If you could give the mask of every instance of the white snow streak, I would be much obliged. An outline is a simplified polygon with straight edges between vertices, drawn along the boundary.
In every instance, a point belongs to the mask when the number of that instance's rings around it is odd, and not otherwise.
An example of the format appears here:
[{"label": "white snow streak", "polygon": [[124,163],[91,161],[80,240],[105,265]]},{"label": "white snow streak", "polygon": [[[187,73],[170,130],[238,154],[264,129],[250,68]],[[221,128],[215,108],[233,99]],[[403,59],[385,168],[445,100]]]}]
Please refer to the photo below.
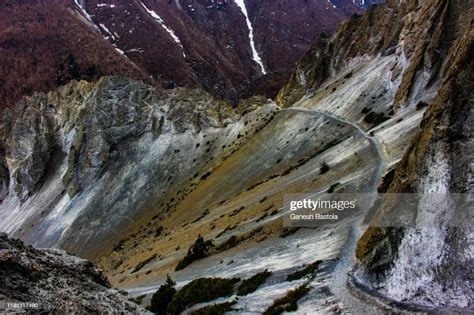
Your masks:
[{"label": "white snow streak", "polygon": [[261,70],[264,75],[267,74],[262,61],[256,49],[254,40],[253,29],[252,25],[249,19],[247,10],[245,4],[244,0],[235,0],[236,3],[240,8],[246,19],[246,21],[249,31],[249,39],[254,61],[260,66]]},{"label": "white snow streak", "polygon": [[110,32],[110,30],[103,24],[101,23],[99,24],[101,28],[107,32],[112,38],[113,39],[115,39],[114,35]]},{"label": "white snow streak", "polygon": [[114,46],[117,52],[118,52],[123,55],[127,57],[124,51],[115,46]]},{"label": "white snow streak", "polygon": [[98,2],[97,7],[104,7],[115,8],[115,5],[113,4],[109,4],[111,5],[104,3],[99,3]]},{"label": "white snow streak", "polygon": [[91,22],[92,22],[92,18],[91,17],[85,9],[80,1],[81,0],[75,0],[76,5],[79,7],[83,14],[86,18],[88,20]]},{"label": "white snow streak", "polygon": [[180,40],[173,30],[170,28],[165,24],[163,19],[154,11],[149,9],[140,1],[140,3],[147,12],[165,29],[172,38],[182,49],[183,53],[183,57],[187,58],[186,57],[186,55],[184,51],[184,48]]},{"label": "white snow streak", "polygon": [[100,34],[101,34],[101,32],[99,28],[94,22],[92,19],[92,18],[86,10],[83,4],[83,1],[81,0],[74,0],[76,5],[78,6],[82,14],[89,23],[92,28],[97,32]]}]

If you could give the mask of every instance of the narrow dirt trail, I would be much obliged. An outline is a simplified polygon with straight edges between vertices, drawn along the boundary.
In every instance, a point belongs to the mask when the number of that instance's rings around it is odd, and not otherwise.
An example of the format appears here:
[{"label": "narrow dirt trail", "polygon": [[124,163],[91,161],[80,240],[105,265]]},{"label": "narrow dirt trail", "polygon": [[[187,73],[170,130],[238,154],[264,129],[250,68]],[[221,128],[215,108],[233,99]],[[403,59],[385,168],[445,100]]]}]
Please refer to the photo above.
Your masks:
[{"label": "narrow dirt trail", "polygon": [[[351,312],[356,313],[377,314],[380,310],[373,305],[368,304],[351,294],[347,286],[348,274],[356,262],[355,254],[355,248],[358,240],[364,231],[363,224],[363,217],[355,219],[349,227],[348,235],[345,243],[338,255],[338,261],[331,275],[332,280],[328,283],[331,291],[335,296],[337,300],[341,301],[345,307],[350,306]],[[313,110],[297,107],[293,107],[285,110],[288,110],[323,115],[328,118],[343,124],[349,125],[356,129],[358,133],[368,140],[375,150],[378,156],[378,164],[367,188],[366,193],[372,194],[370,204],[372,205],[377,196],[377,189],[387,169],[387,158],[382,144],[377,137],[371,137],[368,133],[355,123],[343,119],[329,113],[317,110]]]},{"label": "narrow dirt trail", "polygon": [[296,112],[310,113],[322,115],[330,119],[338,122],[344,124],[349,125],[356,129],[358,133],[368,140],[377,152],[379,161],[378,170],[377,174],[375,174],[374,178],[381,178],[386,168],[386,155],[382,144],[377,137],[371,137],[368,133],[355,123],[348,121],[329,113],[323,111],[306,109],[307,108],[295,107],[291,107],[283,110],[298,111]]},{"label": "narrow dirt trail", "polygon": [[[219,263],[227,258],[224,254],[211,257],[191,265],[185,273],[176,275],[176,279],[180,286],[192,280],[197,272],[204,276],[212,276],[233,277],[237,275],[244,277],[251,276],[260,269],[270,267],[268,262],[277,261],[281,262],[279,266],[274,265],[277,271],[282,265],[286,265],[285,272],[302,264],[317,259],[327,260],[334,256],[338,258],[328,275],[327,286],[334,296],[336,303],[341,302],[342,306],[356,313],[372,314],[377,313],[376,307],[352,295],[346,286],[348,274],[355,262],[354,252],[357,240],[363,231],[362,218],[357,217],[342,223],[334,229],[338,237],[326,235],[316,231],[308,231],[304,234],[283,240],[276,239],[260,244],[255,248],[250,248],[238,253],[234,253],[232,257],[234,264],[230,265]],[[366,185],[361,193],[367,193],[372,196],[374,202],[377,195],[377,188],[386,169],[386,158],[382,145],[376,137],[371,137],[368,133],[355,123],[343,119],[322,111],[293,107],[280,110],[294,112],[317,117],[323,116],[337,124],[349,126],[372,147],[371,154],[375,155],[376,163]],[[156,283],[126,289],[133,295],[152,293],[160,285]],[[272,287],[261,288],[260,294],[271,302],[273,298]],[[241,300],[241,307],[259,308],[250,297],[249,301]],[[268,222],[264,221],[260,223],[248,224],[244,230],[250,230]],[[310,311],[315,305],[302,303],[301,312]],[[321,187],[316,194],[325,192],[328,187]],[[259,255],[261,259],[254,260],[255,255]],[[301,244],[299,249],[295,248],[296,243]],[[275,220],[279,215],[268,220]],[[323,254],[326,250],[329,254]],[[275,252],[276,247],[280,250]],[[286,284],[283,281],[280,285]]]}]

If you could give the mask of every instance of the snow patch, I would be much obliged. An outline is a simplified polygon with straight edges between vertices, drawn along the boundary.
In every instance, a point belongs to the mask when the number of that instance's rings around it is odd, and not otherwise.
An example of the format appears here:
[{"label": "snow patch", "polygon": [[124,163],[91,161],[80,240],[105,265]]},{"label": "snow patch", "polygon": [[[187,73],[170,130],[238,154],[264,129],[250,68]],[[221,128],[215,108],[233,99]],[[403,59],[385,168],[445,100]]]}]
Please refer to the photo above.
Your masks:
[{"label": "snow patch", "polygon": [[167,26],[164,22],[164,21],[155,11],[151,10],[148,8],[140,1],[140,3],[147,12],[151,16],[163,27],[175,42],[177,44],[181,47],[183,53],[183,57],[186,58],[186,55],[184,51],[184,48],[179,38],[172,29]]},{"label": "snow patch", "polygon": [[83,1],[79,0],[75,0],[75,4],[79,7],[82,13],[88,21],[92,22],[92,18],[91,17],[86,10],[83,4]]},{"label": "snow patch", "polygon": [[124,51],[116,47],[115,46],[116,51],[125,56],[126,56]]},{"label": "snow patch", "polygon": [[[110,31],[104,24],[101,23],[99,24],[102,29],[108,34],[109,34],[111,38],[115,40],[115,37]],[[106,39],[108,39],[107,36]]]},{"label": "snow patch", "polygon": [[254,40],[253,27],[249,19],[247,10],[245,4],[244,0],[235,0],[235,3],[238,5],[242,12],[245,17],[246,21],[249,31],[249,39],[252,52],[254,61],[259,65],[263,74],[266,75],[267,73],[264,66],[262,61],[256,49],[256,48]]},{"label": "snow patch", "polygon": [[98,2],[97,7],[105,7],[113,8],[117,7],[113,4],[99,3]]},{"label": "snow patch", "polygon": [[433,148],[434,154],[427,161],[427,174],[420,179],[420,191],[425,193],[419,202],[417,217],[417,226],[407,230],[398,251],[398,257],[394,263],[394,267],[387,276],[386,285],[386,293],[390,298],[400,301],[408,301],[428,306],[466,308],[469,304],[469,297],[461,284],[440,281],[440,275],[450,254],[447,242],[448,230],[447,225],[453,214],[454,207],[445,203],[445,194],[449,192],[449,183],[451,171],[447,156],[444,152],[448,149],[442,145],[437,145]]}]

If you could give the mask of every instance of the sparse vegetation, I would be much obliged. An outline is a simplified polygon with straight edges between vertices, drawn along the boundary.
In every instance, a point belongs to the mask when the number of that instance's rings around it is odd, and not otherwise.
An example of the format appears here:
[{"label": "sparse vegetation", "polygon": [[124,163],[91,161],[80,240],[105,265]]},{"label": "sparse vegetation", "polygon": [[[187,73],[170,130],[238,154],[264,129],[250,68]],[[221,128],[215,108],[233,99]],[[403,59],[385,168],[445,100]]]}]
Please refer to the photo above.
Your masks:
[{"label": "sparse vegetation", "polygon": [[364,116],[364,121],[371,125],[373,127],[378,125],[389,119],[389,117],[385,116],[385,114],[381,112],[379,113],[374,112],[370,111],[372,112],[367,113],[365,117]]},{"label": "sparse vegetation", "polygon": [[428,104],[421,101],[419,102],[418,102],[416,106],[416,110],[420,110],[428,106]]},{"label": "sparse vegetation", "polygon": [[142,303],[143,299],[145,296],[146,295],[141,295],[139,296],[138,296],[134,299],[136,303],[140,305]]},{"label": "sparse vegetation", "polygon": [[335,183],[332,185],[331,185],[327,191],[329,193],[333,193],[335,191],[336,187],[337,187],[341,184],[338,182],[336,183]]},{"label": "sparse vegetation", "polygon": [[382,182],[377,189],[379,193],[386,193],[388,190],[395,177],[395,169],[391,169],[390,171],[386,173],[382,180]]},{"label": "sparse vegetation", "polygon": [[201,259],[209,255],[209,250],[214,247],[213,242],[209,240],[205,242],[203,238],[200,234],[197,239],[193,245],[189,249],[187,255],[183,259],[179,261],[175,269],[176,271],[184,269],[186,267],[196,260]]},{"label": "sparse vegetation", "polygon": [[235,235],[232,235],[230,238],[219,246],[218,245],[217,251],[219,252],[227,250],[236,246],[240,243],[240,242],[239,238]]},{"label": "sparse vegetation", "polygon": [[155,237],[157,237],[161,236],[161,235],[163,231],[164,230],[162,226],[159,226],[155,232]]},{"label": "sparse vegetation", "polygon": [[320,174],[324,174],[328,172],[330,168],[328,164],[326,162],[322,162],[324,163],[321,163],[320,168]]},{"label": "sparse vegetation", "polygon": [[364,107],[361,112],[363,114],[367,114],[371,111],[370,108],[366,107]]},{"label": "sparse vegetation", "polygon": [[134,273],[137,272],[143,268],[146,265],[155,259],[158,256],[155,254],[150,257],[144,260],[137,264],[133,271],[130,273]]},{"label": "sparse vegetation", "polygon": [[263,231],[263,227],[257,227],[257,228],[251,231],[237,236],[233,235],[223,243],[216,247],[212,254],[218,253],[229,249],[237,246],[243,242],[250,239]]},{"label": "sparse vegetation", "polygon": [[286,281],[292,281],[300,279],[306,276],[308,276],[313,275],[315,271],[321,263],[321,261],[319,260],[307,266],[302,269],[298,270],[291,274],[287,276]]},{"label": "sparse vegetation", "polygon": [[113,248],[113,251],[120,251],[123,247],[126,241],[126,239],[124,239],[120,240]]},{"label": "sparse vegetation", "polygon": [[161,285],[159,289],[154,293],[151,299],[151,302],[149,310],[156,314],[160,315],[164,315],[168,314],[168,306],[172,300],[177,291],[175,288],[176,283],[171,279],[168,275],[165,283]]},{"label": "sparse vegetation", "polygon": [[237,278],[226,279],[224,278],[199,278],[186,285],[174,295],[167,308],[169,314],[178,314],[191,306],[199,303],[211,301],[217,298],[229,296],[234,292],[234,285],[241,280]]},{"label": "sparse vegetation", "polygon": [[268,212],[266,212],[262,214],[256,221],[257,223],[263,220],[269,215]]},{"label": "sparse vegetation", "polygon": [[216,236],[218,238],[226,233],[226,232],[234,230],[237,226],[238,225],[228,225],[227,227]]},{"label": "sparse vegetation", "polygon": [[295,289],[288,292],[287,295],[278,299],[274,300],[274,303],[262,314],[267,315],[275,315],[280,314],[284,312],[295,312],[298,308],[297,302],[305,295],[308,293],[309,289],[307,284],[303,284]]},{"label": "sparse vegetation", "polygon": [[233,212],[228,216],[230,217],[234,216],[238,214],[243,210],[246,208],[243,206],[240,207],[240,208],[233,210]]},{"label": "sparse vegetation", "polygon": [[201,220],[209,214],[209,209],[206,209],[200,216],[190,223],[193,223],[191,224],[196,223]]},{"label": "sparse vegetation", "polygon": [[242,281],[242,282],[237,289],[237,293],[242,296],[253,292],[257,290],[260,285],[262,285],[271,274],[272,273],[266,270],[262,272]]}]

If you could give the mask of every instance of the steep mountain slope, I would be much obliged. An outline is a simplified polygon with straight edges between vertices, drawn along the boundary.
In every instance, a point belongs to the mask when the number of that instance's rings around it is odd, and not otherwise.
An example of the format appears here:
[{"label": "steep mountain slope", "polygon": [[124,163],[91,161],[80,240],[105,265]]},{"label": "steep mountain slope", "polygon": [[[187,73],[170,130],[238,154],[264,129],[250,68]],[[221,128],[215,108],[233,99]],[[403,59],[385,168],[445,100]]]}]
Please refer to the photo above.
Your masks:
[{"label": "steep mountain slope", "polygon": [[[2,148],[5,153],[4,196],[0,210],[2,229],[37,246],[60,247],[80,255],[100,261],[100,265],[121,284],[128,287],[140,287],[151,282],[152,287],[186,255],[187,249],[200,234],[216,243],[216,254],[227,255],[230,248],[251,245],[257,249],[270,244],[258,242],[267,239],[279,247],[278,234],[284,233],[283,218],[288,212],[281,206],[284,193],[318,191],[322,196],[337,182],[339,191],[354,192],[375,189],[385,165],[378,146],[367,133],[354,124],[322,112],[294,108],[281,110],[264,98],[247,100],[244,109],[235,110],[201,92],[178,89],[161,93],[142,83],[123,78],[106,77],[93,84],[73,82],[57,91],[24,99],[12,110],[7,110],[2,123]],[[318,236],[311,233],[294,234],[303,247],[310,246],[315,237],[321,241],[329,234],[335,233],[341,237],[318,257],[327,261],[324,268],[332,268],[334,259],[348,234],[345,228],[336,228],[340,231],[327,231]],[[216,270],[205,266],[208,272],[230,276],[232,272],[250,276],[275,254],[290,255],[271,251],[246,269],[235,268]],[[304,256],[275,267],[288,275],[301,265],[315,259],[308,250]],[[191,266],[176,275],[181,282],[203,271]],[[204,263],[218,265],[217,255]],[[278,291],[271,292],[265,299],[267,305]],[[241,257],[245,260],[256,254],[250,252]],[[136,292],[150,292],[136,288]]]},{"label": "steep mountain slope", "polygon": [[[389,156],[402,148],[398,138],[393,146],[390,141],[404,132],[399,128],[410,128],[402,121],[408,118],[411,125],[422,117],[415,112],[428,107],[421,123],[422,130],[415,137],[406,154],[384,184],[382,191],[392,193],[423,193],[416,209],[414,225],[397,225],[393,223],[407,220],[401,210],[388,201],[382,205],[370,227],[359,240],[356,253],[360,263],[353,278],[355,286],[366,293],[366,299],[371,293],[379,296],[368,301],[416,310],[447,309],[451,310],[472,309],[473,304],[471,292],[472,282],[469,275],[474,257],[470,243],[472,239],[472,215],[461,202],[444,210],[439,195],[448,193],[470,193],[469,171],[471,162],[473,77],[472,57],[474,5],[467,1],[428,1],[420,5],[416,2],[405,2],[403,6],[393,1],[384,6],[375,6],[368,14],[345,23],[337,35],[316,45],[303,60],[290,82],[281,92],[277,99],[281,105],[289,105],[302,98],[298,104],[309,106],[316,104],[320,109],[345,117],[367,120],[369,111],[380,113],[388,120],[370,133],[380,138]],[[367,68],[365,78],[354,78],[354,69]],[[353,96],[349,102],[339,101],[346,94]],[[370,55],[370,67],[366,66],[364,61]],[[326,94],[335,95],[325,101]],[[400,158],[404,152],[394,153]],[[394,27],[394,21],[398,21],[398,27]],[[335,74],[340,80],[332,80]]]},{"label": "steep mountain slope", "polygon": [[[2,310],[11,313],[48,313],[55,312],[78,313],[124,313],[145,314],[149,312],[135,304],[126,293],[112,288],[105,275],[91,263],[83,259],[69,255],[65,251],[51,249],[39,250],[24,245],[21,241],[9,239],[3,232],[0,236],[0,300],[2,304]],[[11,303],[15,307],[9,307],[6,303]]]},{"label": "steep mountain slope", "polygon": [[73,79],[78,80],[82,79],[93,80],[107,74],[120,74],[144,80],[148,79],[148,74],[118,52],[93,29],[85,16],[68,1],[64,0],[46,1],[1,1],[0,9],[0,110],[13,104],[25,95],[30,95],[34,92],[53,90]]},{"label": "steep mountain slope", "polygon": [[[451,7],[446,9],[443,23],[457,26],[457,37],[451,37],[454,30],[450,29],[450,37],[456,39],[448,52],[448,56],[440,71],[442,79],[442,85],[426,114],[422,124],[423,128],[413,141],[407,153],[395,171],[394,177],[388,188],[388,193],[401,192],[419,192],[424,194],[419,201],[413,224],[387,227],[381,223],[384,217],[397,217],[397,208],[388,203],[377,213],[370,227],[358,242],[357,255],[361,263],[355,275],[354,281],[365,290],[376,289],[390,301],[396,301],[403,305],[417,304],[430,308],[472,309],[474,304],[471,292],[472,282],[470,275],[473,266],[474,256],[472,249],[472,182],[473,94],[474,88],[473,61],[474,29],[471,23],[456,23],[449,19],[455,17],[452,11],[460,12],[461,4],[451,3]],[[453,203],[445,203],[448,197]]]},{"label": "steep mountain slope", "polygon": [[0,97],[0,109],[14,104],[22,96],[38,91],[50,91],[74,79],[96,80],[99,76],[114,74],[144,80],[168,88],[178,86],[202,87],[214,95],[234,103],[242,96],[261,94],[273,97],[281,85],[286,81],[296,62],[322,32],[331,32],[350,14],[362,10],[350,2],[342,5],[340,9],[325,2],[313,1],[295,4],[288,2],[278,3],[271,1],[182,1],[132,1],[116,0],[104,2],[97,0],[79,0],[29,1],[7,0],[0,4]]}]

